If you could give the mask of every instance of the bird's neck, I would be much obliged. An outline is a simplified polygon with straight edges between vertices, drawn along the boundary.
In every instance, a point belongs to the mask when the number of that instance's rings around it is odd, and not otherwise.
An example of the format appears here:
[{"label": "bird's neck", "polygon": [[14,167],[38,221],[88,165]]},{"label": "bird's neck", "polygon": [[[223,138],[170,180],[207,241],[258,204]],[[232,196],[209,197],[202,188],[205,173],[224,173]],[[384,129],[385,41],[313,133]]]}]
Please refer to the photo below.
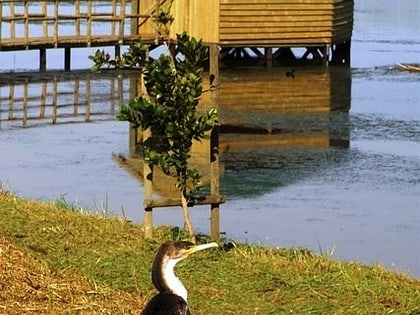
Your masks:
[{"label": "bird's neck", "polygon": [[180,261],[178,260],[168,259],[163,261],[161,265],[158,269],[153,278],[153,282],[156,288],[161,292],[168,292],[179,296],[183,298],[187,303],[187,298],[188,294],[186,288],[177,276],[175,275],[174,270],[175,265]]}]

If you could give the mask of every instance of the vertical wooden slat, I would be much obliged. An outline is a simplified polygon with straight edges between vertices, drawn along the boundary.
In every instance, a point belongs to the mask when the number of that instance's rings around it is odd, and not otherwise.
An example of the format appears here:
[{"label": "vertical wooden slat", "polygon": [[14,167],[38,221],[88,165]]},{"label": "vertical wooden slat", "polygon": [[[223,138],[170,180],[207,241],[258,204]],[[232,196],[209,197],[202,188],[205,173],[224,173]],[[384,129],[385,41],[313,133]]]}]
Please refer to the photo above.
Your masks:
[{"label": "vertical wooden slat", "polygon": [[116,35],[116,27],[117,9],[117,3],[116,5],[117,0],[112,0],[112,9],[111,16],[112,14],[111,27],[111,35],[114,36]]},{"label": "vertical wooden slat", "polygon": [[126,0],[122,0],[121,2],[120,15],[120,21],[119,38],[120,44],[123,44],[124,39],[124,35],[125,29],[124,31],[125,25],[125,18],[126,10],[125,12],[126,6]]},{"label": "vertical wooden slat", "polygon": [[15,30],[16,25],[15,18],[15,4],[16,3],[12,2],[10,4],[10,14],[12,18],[10,25],[10,37],[12,40],[15,39],[16,33],[16,28]]},{"label": "vertical wooden slat", "polygon": [[53,39],[55,47],[59,46],[58,45],[58,27],[59,23],[58,19],[59,7],[59,0],[55,0],[54,3],[54,41]]},{"label": "vertical wooden slat", "polygon": [[[3,15],[3,2],[0,1],[0,17],[4,16]],[[3,22],[4,21],[0,20],[0,44],[2,40],[1,41],[2,33],[2,28]]]},{"label": "vertical wooden slat", "polygon": [[75,26],[76,36],[80,36],[81,35],[81,31],[80,24],[81,26],[80,19],[81,12],[80,9],[80,0],[75,0],[75,4],[74,2],[75,8]]},{"label": "vertical wooden slat", "polygon": [[30,1],[26,0],[24,2],[24,39],[26,47],[28,47],[29,43],[29,2]]},{"label": "vertical wooden slat", "polygon": [[42,3],[42,15],[44,18],[43,23],[42,21],[43,29],[43,37],[48,37],[48,18],[47,13],[48,15],[47,8],[47,3],[48,2],[44,1]]},{"label": "vertical wooden slat", "polygon": [[136,17],[131,19],[130,24],[130,35],[138,35],[139,27],[139,23],[140,17],[138,16],[140,12],[140,0],[132,0],[131,3],[131,15]]},{"label": "vertical wooden slat", "polygon": [[88,0],[87,7],[87,39],[88,41],[87,46],[90,47],[92,32],[92,0]]}]

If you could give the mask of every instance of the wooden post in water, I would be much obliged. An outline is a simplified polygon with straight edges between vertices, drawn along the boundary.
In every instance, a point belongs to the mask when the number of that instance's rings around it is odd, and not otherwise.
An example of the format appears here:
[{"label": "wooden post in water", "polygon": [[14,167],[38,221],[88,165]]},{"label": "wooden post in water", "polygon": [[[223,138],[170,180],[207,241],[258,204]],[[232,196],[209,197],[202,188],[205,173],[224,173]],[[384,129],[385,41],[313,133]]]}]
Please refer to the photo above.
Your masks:
[{"label": "wooden post in water", "polygon": [[265,49],[264,47],[265,59],[265,65],[267,69],[272,69],[273,65],[273,58],[272,47],[266,47]]},{"label": "wooden post in water", "polygon": [[65,72],[70,72],[71,64],[71,48],[69,47],[65,47],[64,50],[64,68]]},{"label": "wooden post in water", "polygon": [[42,72],[46,71],[46,50],[45,48],[41,48],[39,51],[39,70]]}]

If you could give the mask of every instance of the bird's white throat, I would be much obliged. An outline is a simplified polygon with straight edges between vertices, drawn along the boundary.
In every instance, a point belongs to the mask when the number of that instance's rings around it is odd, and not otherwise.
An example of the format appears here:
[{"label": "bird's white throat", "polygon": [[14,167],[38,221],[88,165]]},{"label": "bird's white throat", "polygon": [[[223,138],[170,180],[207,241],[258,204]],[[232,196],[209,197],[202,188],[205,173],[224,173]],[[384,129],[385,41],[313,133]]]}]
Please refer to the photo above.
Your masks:
[{"label": "bird's white throat", "polygon": [[174,268],[177,263],[183,259],[169,259],[166,264],[163,271],[163,280],[164,278],[168,287],[172,293],[182,297],[185,301],[186,303],[187,301],[188,293],[185,287],[178,277],[176,276],[174,272]]}]

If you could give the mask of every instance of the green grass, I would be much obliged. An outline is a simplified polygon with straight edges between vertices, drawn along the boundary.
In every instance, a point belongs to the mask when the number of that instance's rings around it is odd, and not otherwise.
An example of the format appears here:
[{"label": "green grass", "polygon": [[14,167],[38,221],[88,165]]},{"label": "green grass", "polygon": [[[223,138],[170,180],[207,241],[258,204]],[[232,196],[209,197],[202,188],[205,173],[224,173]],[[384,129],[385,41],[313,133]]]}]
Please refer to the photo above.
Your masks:
[{"label": "green grass", "polygon": [[[242,244],[231,250],[221,248],[198,253],[177,266],[177,273],[189,291],[189,301],[192,314],[375,314],[420,314],[420,281],[400,274],[390,272],[379,266],[367,266],[357,263],[337,261],[329,257],[314,255],[309,250],[293,248],[271,248]],[[136,314],[140,310],[142,301],[156,294],[150,280],[150,270],[155,251],[163,241],[173,238],[174,234],[169,227],[161,227],[155,230],[155,240],[146,240],[141,226],[119,218],[81,212],[62,202],[48,204],[19,198],[9,193],[0,191],[0,234],[24,252],[35,256],[57,274],[70,269],[77,270],[93,284],[128,293],[139,298],[138,309],[126,312]],[[0,305],[2,295],[0,291]]]}]

